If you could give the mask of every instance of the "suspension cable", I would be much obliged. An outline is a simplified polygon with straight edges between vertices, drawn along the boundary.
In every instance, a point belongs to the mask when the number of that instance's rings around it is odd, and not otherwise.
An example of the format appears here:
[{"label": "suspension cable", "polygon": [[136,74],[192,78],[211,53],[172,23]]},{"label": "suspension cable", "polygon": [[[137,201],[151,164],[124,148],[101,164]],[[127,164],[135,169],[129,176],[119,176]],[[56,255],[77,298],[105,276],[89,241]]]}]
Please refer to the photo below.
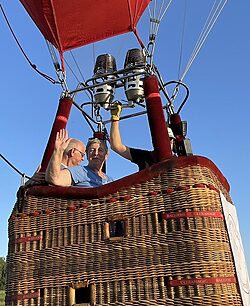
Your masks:
[{"label": "suspension cable", "polygon": [[[72,57],[78,71],[83,81],[81,82],[79,80],[78,83],[81,83],[84,85],[86,84],[86,81],[83,75],[83,73],[82,73],[78,63],[76,60],[76,59],[72,51],[70,51],[70,53]],[[84,91],[89,100],[91,99],[90,95],[88,91]],[[71,70],[73,74],[73,69],[71,69]],[[76,79],[78,80],[78,78]]]},{"label": "suspension cable", "polygon": [[[84,82],[81,82],[70,65],[66,59],[64,57],[64,62],[65,60],[66,65],[71,72],[72,74],[78,82],[78,84],[77,89],[83,87],[85,87],[86,86],[85,79]],[[92,98],[92,93],[89,89],[85,89],[89,92],[87,94],[85,91],[85,93],[90,101]],[[77,94],[75,93],[74,93],[73,97]]]},{"label": "suspension cable", "polygon": [[192,53],[189,60],[187,65],[180,79],[180,81],[182,81],[187,73],[198,54],[203,45],[205,41],[212,29],[214,25],[221,13],[227,2],[227,0],[220,0],[216,7],[215,7],[217,0],[215,0],[214,3],[213,7],[211,9],[207,19],[198,39],[198,40]]},{"label": "suspension cable", "polygon": [[[162,19],[166,13],[170,5],[173,0],[169,0],[169,1],[164,10],[163,12],[163,9],[165,0],[163,0],[159,9],[158,14],[156,11],[157,9],[156,4],[156,0],[154,0],[153,7],[153,13],[151,10],[149,4],[148,8],[150,19],[150,25],[149,42],[147,48],[147,50],[148,56],[150,60],[149,64],[151,68],[153,65],[153,59],[155,47],[156,36],[157,36],[160,24],[160,23]],[[151,48],[151,50],[148,49]]]},{"label": "suspension cable", "polygon": [[187,0],[185,0],[184,8],[183,21],[182,31],[181,36],[180,53],[179,60],[178,75],[178,79],[180,79],[180,73],[182,62],[183,52],[184,38],[186,22],[187,8]]},{"label": "suspension cable", "polygon": [[[76,60],[75,55],[74,57],[73,51],[70,51],[71,57],[72,57],[78,71],[83,81],[85,82],[85,79],[80,69],[79,65]],[[79,83],[81,82],[79,81],[78,81]]]},{"label": "suspension cable", "polygon": [[20,176],[25,177],[29,179],[31,179],[31,178],[27,176],[22,172],[15,167],[10,161],[1,154],[0,153],[0,158],[1,158],[13,169],[17,172]]},{"label": "suspension cable", "polygon": [[53,78],[46,74],[40,71],[35,64],[32,63],[22,47],[17,38],[17,37],[14,32],[7,17],[7,16],[4,11],[2,4],[0,2],[0,8],[4,18],[11,33],[19,48],[21,52],[27,61],[34,70],[43,77],[47,80],[54,84],[59,84],[61,83],[57,81],[53,79]]},{"label": "suspension cable", "polygon": [[66,64],[66,65],[71,72],[74,77],[78,83],[81,83],[80,79],[78,78],[74,71],[71,67],[67,60],[64,58],[64,60]]},{"label": "suspension cable", "polygon": [[159,11],[160,12],[156,13],[156,0],[154,0],[154,8],[153,13],[151,12],[150,5],[148,7],[150,19],[150,34],[154,34],[156,36],[158,32],[159,26],[159,24],[162,20],[164,16],[169,8],[171,3],[174,0],[169,0],[169,1],[165,8],[163,12],[162,12],[164,5],[165,0],[163,0],[159,9]]},{"label": "suspension cable", "polygon": [[62,87],[65,93],[66,92],[68,91],[68,88],[66,82],[66,72],[62,70],[56,55],[55,49],[53,45],[47,40],[45,39],[50,55],[56,72],[57,76]]}]

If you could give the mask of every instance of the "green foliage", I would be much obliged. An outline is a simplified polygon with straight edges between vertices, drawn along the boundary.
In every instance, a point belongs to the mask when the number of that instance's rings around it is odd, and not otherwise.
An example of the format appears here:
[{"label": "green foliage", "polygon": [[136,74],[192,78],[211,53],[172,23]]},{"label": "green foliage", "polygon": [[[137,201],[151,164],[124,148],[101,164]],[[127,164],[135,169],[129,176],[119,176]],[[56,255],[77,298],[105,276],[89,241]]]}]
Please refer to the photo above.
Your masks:
[{"label": "green foliage", "polygon": [[5,280],[6,270],[5,272],[6,268],[6,263],[4,257],[0,257],[0,290],[4,290],[5,288]]}]

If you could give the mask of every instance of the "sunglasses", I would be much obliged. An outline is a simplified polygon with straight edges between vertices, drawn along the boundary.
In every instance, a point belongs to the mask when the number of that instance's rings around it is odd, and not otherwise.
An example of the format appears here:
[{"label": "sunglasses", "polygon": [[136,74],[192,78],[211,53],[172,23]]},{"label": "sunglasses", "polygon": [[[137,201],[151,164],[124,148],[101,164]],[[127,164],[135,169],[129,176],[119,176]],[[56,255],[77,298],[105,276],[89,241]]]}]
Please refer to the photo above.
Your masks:
[{"label": "sunglasses", "polygon": [[82,158],[84,157],[85,153],[84,153],[76,148],[72,148],[77,151],[81,154]]}]

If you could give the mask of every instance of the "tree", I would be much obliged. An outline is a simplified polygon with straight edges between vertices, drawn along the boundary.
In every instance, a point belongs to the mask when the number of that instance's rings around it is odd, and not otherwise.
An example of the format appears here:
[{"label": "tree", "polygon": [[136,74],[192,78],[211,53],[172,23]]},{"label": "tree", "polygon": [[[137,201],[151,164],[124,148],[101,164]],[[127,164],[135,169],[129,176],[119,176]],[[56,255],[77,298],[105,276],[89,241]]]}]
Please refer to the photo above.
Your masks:
[{"label": "tree", "polygon": [[0,290],[4,290],[5,288],[5,283],[6,267],[6,262],[4,257],[0,257]]}]

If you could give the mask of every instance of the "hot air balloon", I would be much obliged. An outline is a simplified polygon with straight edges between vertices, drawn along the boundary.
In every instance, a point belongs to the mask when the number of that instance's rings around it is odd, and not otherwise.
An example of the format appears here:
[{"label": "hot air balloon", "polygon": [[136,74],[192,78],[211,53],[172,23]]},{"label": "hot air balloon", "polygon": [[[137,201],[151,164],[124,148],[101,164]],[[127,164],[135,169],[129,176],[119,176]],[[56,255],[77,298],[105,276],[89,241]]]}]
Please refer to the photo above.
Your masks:
[{"label": "hot air balloon", "polygon": [[[56,134],[61,128],[65,128],[73,105],[79,109],[84,117],[98,126],[93,136],[105,137],[103,123],[101,113],[111,109],[114,102],[115,89],[124,88],[127,100],[122,106],[134,108],[144,105],[142,113],[147,114],[155,157],[153,165],[136,173],[96,188],[62,187],[47,185],[20,188],[9,221],[9,243],[7,265],[6,305],[53,305],[57,306],[100,305],[243,305],[248,297],[249,280],[244,264],[244,255],[233,204],[229,193],[230,187],[225,177],[212,161],[204,157],[193,155],[189,140],[186,136],[186,122],[182,120],[180,113],[189,95],[189,90],[182,80],[164,82],[153,60],[156,34],[152,34],[146,48],[135,27],[150,1],[141,0],[103,1],[74,0],[67,2],[58,0],[42,1],[20,0],[23,5],[47,41],[57,49],[61,58],[61,65],[55,64],[63,91],[42,162],[42,171],[45,171],[52,153]],[[130,31],[135,33],[140,47],[129,50],[123,68],[118,70],[111,54],[103,53],[97,58],[92,77],[85,82],[79,83],[76,88],[69,89],[64,78],[64,52],[88,44]],[[81,91],[89,91],[91,96],[90,106],[93,116],[88,114],[83,107],[76,104],[73,97]],[[176,148],[173,157],[166,125],[173,129]],[[179,107],[175,112],[173,102],[181,89],[186,93]],[[160,19],[151,17],[156,33]],[[174,89],[171,96],[165,88],[174,83]],[[162,103],[161,97],[165,97],[166,105]],[[164,111],[168,113],[166,121]]]}]

